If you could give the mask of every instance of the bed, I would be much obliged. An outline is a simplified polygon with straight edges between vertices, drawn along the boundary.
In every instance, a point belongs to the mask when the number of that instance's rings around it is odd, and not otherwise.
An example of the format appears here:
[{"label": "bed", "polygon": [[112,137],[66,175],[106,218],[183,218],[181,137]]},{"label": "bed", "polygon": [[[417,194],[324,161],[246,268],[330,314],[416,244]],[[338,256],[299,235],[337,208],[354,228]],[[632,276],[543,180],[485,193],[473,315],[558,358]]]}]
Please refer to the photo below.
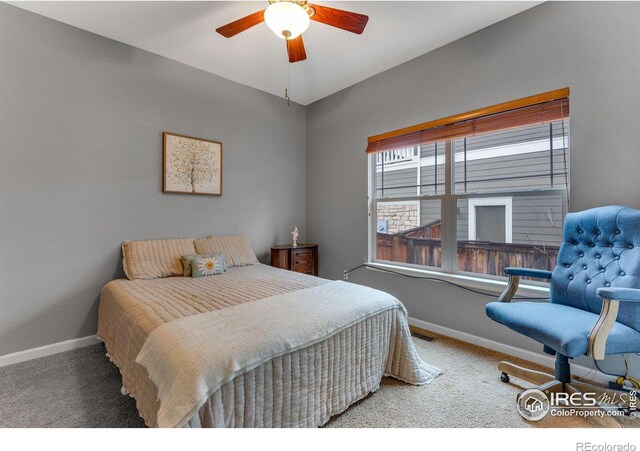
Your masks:
[{"label": "bed", "polygon": [[246,266],[232,266],[223,274],[199,278],[175,276],[138,280],[116,279],[103,287],[99,308],[98,336],[105,344],[108,356],[122,373],[122,394],[133,396],[141,416],[149,427],[318,427],[379,388],[382,377],[389,376],[417,385],[428,383],[441,372],[420,359],[411,340],[404,308],[396,299],[386,293],[346,282],[338,282],[279,269],[254,262]]}]

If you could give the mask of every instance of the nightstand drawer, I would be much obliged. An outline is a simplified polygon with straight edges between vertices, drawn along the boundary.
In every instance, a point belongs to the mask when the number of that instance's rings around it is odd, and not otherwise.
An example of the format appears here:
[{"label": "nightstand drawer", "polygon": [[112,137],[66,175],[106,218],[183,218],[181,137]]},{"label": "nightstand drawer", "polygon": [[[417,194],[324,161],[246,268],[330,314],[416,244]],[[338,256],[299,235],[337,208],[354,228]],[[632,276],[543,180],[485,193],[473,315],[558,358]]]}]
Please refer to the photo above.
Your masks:
[{"label": "nightstand drawer", "polygon": [[314,252],[310,249],[292,249],[292,258],[293,264],[303,264],[306,262],[310,262],[313,258]]},{"label": "nightstand drawer", "polygon": [[291,263],[291,271],[300,272],[306,274],[313,274],[313,264],[311,260],[298,260],[294,259]]},{"label": "nightstand drawer", "polygon": [[276,246],[271,249],[271,265],[277,267],[284,269],[288,269],[296,272],[318,276],[318,246],[313,244],[302,244],[298,247],[286,246]]}]

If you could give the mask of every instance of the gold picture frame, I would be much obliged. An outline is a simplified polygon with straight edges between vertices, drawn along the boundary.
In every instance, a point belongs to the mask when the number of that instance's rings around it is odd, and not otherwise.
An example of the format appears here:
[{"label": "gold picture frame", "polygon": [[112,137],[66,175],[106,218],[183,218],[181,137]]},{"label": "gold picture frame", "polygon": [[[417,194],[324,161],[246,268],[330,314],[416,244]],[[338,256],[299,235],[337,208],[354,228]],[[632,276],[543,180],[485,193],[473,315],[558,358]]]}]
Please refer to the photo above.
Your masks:
[{"label": "gold picture frame", "polygon": [[222,180],[223,170],[222,163],[223,151],[221,142],[168,132],[163,132],[163,193],[222,196]]}]

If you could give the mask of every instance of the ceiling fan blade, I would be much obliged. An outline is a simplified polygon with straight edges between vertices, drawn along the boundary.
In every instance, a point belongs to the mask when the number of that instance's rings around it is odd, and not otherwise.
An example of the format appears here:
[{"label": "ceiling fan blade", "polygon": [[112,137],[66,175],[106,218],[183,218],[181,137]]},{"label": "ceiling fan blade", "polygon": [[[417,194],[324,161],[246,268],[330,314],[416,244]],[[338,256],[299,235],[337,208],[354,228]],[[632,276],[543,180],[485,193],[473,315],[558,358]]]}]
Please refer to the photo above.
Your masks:
[{"label": "ceiling fan blade", "polygon": [[216,29],[217,32],[227,38],[234,36],[260,23],[264,22],[264,9],[242,18],[235,21],[227,24]]},{"label": "ceiling fan blade", "polygon": [[315,12],[310,18],[313,20],[357,34],[361,34],[364,30],[368,21],[368,16],[338,9],[312,4],[307,5],[312,8]]},{"label": "ceiling fan blade", "polygon": [[287,49],[290,63],[293,63],[307,59],[306,58],[306,54],[302,38],[302,34],[296,38],[291,40],[286,40]]}]

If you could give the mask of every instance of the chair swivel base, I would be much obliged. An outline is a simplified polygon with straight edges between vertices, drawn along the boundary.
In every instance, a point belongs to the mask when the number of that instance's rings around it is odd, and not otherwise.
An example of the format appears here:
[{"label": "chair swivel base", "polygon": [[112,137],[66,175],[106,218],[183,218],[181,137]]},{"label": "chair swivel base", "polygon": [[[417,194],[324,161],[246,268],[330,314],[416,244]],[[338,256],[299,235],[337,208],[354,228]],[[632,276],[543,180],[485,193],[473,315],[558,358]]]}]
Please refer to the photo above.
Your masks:
[{"label": "chair swivel base", "polygon": [[[580,393],[585,393],[594,394],[597,399],[614,399],[624,401],[621,407],[631,408],[629,396],[620,398],[620,395],[626,392],[613,390],[576,380],[565,382],[557,379],[555,375],[522,367],[502,360],[497,368],[502,372],[501,381],[507,384],[510,380],[510,376],[526,381],[535,385],[535,388],[546,393],[565,393],[569,395]],[[607,415],[590,415],[589,418],[593,420],[599,427],[620,428],[623,427],[615,417]],[[590,409],[597,410],[604,410],[601,406],[596,406]]]}]

